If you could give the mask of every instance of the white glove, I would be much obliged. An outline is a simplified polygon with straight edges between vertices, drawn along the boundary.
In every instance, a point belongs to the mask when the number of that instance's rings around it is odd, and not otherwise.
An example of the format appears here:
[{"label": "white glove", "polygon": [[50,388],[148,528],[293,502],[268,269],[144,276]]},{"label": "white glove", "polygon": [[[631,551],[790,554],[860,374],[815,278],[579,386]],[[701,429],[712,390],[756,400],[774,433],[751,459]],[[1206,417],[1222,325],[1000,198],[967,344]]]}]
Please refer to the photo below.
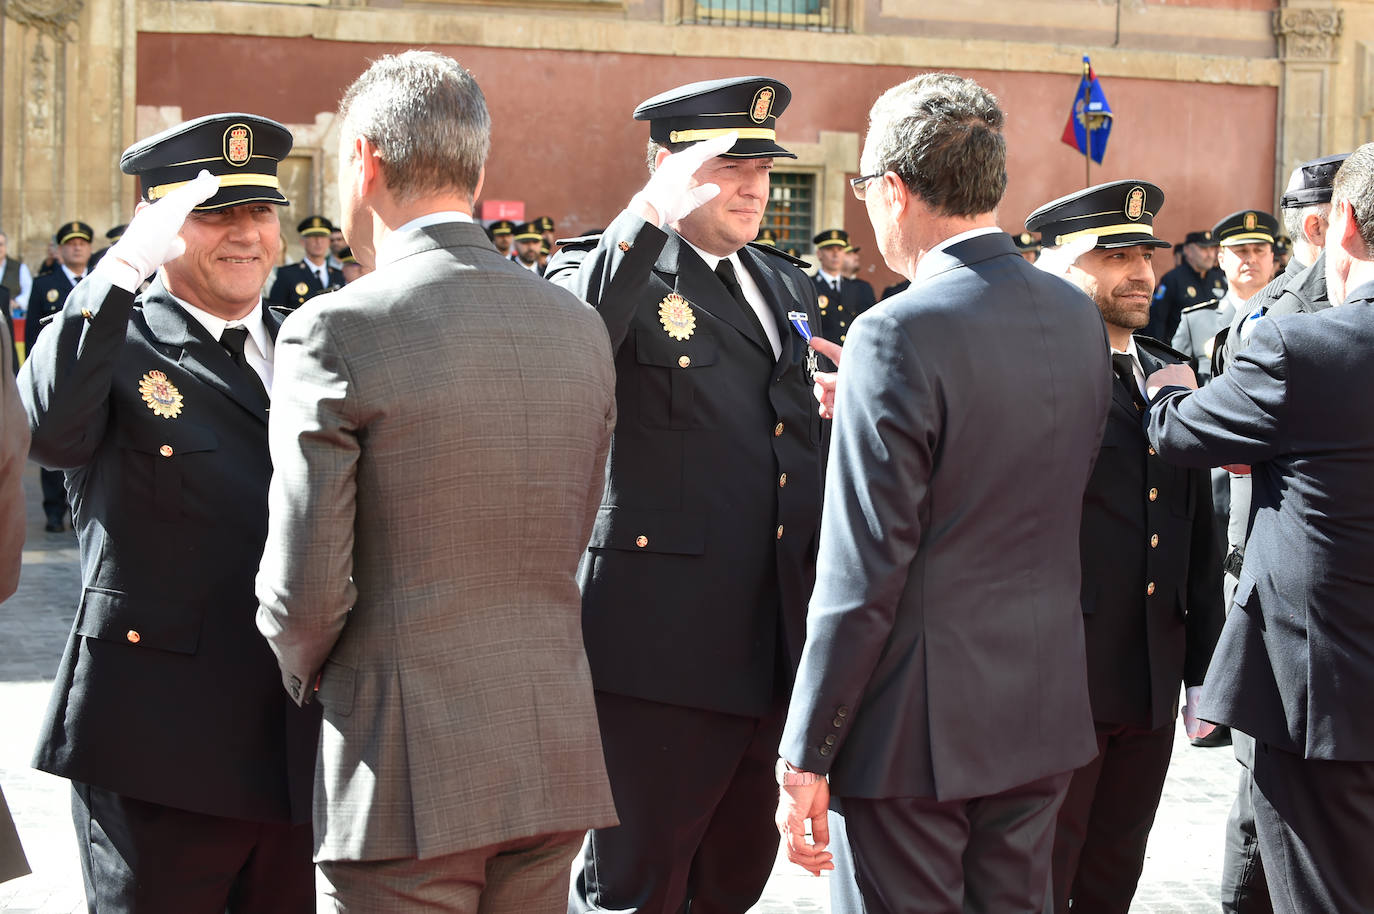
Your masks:
[{"label": "white glove", "polygon": [[186,245],[178,234],[192,209],[215,194],[219,188],[219,179],[202,169],[195,179],[172,191],[157,201],[138,210],[120,239],[101,260],[94,273],[105,276],[113,284],[132,292],[163,264],[182,255]]},{"label": "white glove", "polygon": [[1089,234],[1057,248],[1043,249],[1034,265],[1041,270],[1067,279],[1069,269],[1080,256],[1096,246],[1097,238],[1096,234]]},{"label": "white glove", "polygon": [[696,184],[695,173],[705,162],[728,151],[738,139],[736,131],[726,135],[692,145],[663,159],[643,189],[632,198],[631,207],[646,207],[653,212],[645,214],[647,220],[661,227],[675,223],[719,194],[718,184]]},{"label": "white glove", "polygon": [[1202,738],[1209,735],[1215,728],[1215,724],[1205,721],[1199,720],[1196,715],[1202,696],[1202,687],[1195,686],[1185,688],[1185,703],[1182,709],[1186,736],[1190,739]]}]

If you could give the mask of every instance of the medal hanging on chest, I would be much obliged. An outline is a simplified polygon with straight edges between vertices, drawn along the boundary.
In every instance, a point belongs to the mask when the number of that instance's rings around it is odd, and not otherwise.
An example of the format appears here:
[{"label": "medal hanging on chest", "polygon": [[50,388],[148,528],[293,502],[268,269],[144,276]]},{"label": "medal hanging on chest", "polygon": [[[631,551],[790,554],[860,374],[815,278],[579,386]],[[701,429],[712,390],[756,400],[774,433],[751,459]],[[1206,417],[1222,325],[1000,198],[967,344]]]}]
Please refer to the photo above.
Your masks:
[{"label": "medal hanging on chest", "polygon": [[808,346],[813,334],[809,327],[808,315],[802,311],[788,311],[787,316],[788,320],[807,345],[805,367],[808,378],[813,379],[818,368],[816,351]]}]

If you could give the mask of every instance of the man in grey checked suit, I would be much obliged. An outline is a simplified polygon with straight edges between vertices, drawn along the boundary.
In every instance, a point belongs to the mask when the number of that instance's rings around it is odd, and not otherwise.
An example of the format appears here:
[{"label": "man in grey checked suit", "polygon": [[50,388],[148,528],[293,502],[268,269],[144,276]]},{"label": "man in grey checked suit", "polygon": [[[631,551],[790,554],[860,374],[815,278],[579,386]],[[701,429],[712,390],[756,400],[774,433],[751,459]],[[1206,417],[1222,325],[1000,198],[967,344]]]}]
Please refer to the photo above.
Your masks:
[{"label": "man in grey checked suit", "polygon": [[470,214],[489,148],[490,118],[476,80],[452,59],[427,51],[377,60],[345,94],[339,114],[343,229],[357,258],[377,271],[292,313],[277,340],[277,390],[269,437],[274,466],[268,540],[258,578],[259,627],[276,653],[290,694],[301,703],[317,697],[324,710],[315,795],[315,855],[322,877],[322,911],[553,912],[565,905],[568,869],[585,829],[615,824],[583,646],[575,572],[595,515],[615,413],[613,372],[607,331],[594,310],[499,256]]},{"label": "man in grey checked suit", "polygon": [[[1083,498],[1111,399],[1106,335],[1097,308],[1083,293],[1027,264],[994,219],[1006,182],[1002,113],[988,91],[963,78],[933,73],[895,87],[875,102],[855,190],[866,206],[887,265],[913,281],[908,290],[870,309],[851,326],[840,370],[817,574],[804,648],[781,743],[783,793],[777,815],[790,858],[815,872],[830,866],[826,814],[830,794],[841,797],[860,890],[867,912],[1038,911],[1047,902],[1054,821],[1072,772],[1096,754],[1081,624],[1078,532]],[[804,837],[809,818],[816,843]]]}]

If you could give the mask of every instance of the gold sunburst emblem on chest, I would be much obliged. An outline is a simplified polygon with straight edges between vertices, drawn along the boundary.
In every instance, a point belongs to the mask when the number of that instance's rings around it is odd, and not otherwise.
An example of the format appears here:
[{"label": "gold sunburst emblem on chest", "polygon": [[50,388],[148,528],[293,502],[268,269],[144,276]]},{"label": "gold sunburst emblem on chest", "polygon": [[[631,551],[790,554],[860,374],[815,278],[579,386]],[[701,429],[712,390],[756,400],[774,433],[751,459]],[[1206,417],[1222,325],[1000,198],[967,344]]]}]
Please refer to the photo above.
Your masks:
[{"label": "gold sunburst emblem on chest", "polygon": [[158,416],[164,418],[176,418],[182,410],[183,398],[181,394],[161,370],[153,370],[146,373],[139,382],[139,392],[146,405]]},{"label": "gold sunburst emblem on chest", "polygon": [[691,337],[695,329],[696,319],[689,302],[677,293],[671,293],[660,302],[659,313],[660,321],[668,335],[675,340],[684,341]]}]

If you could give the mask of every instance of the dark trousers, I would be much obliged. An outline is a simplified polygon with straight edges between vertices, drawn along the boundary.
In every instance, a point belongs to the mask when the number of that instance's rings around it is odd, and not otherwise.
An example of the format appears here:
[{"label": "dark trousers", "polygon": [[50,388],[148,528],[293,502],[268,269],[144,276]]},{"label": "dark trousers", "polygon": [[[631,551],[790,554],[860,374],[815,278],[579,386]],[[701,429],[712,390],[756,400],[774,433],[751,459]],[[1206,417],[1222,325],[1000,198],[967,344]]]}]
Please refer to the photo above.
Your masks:
[{"label": "dark trousers", "polygon": [[64,472],[55,470],[40,469],[40,480],[43,498],[43,508],[47,521],[52,524],[62,524],[68,509],[67,495],[64,482]]},{"label": "dark trousers", "polygon": [[1253,782],[1252,769],[1255,752],[1255,740],[1240,731],[1232,730],[1233,747],[1240,769],[1237,794],[1227,819],[1221,877],[1221,906],[1224,914],[1272,914],[1273,909],[1266,880],[1256,832],[1254,807],[1252,798]]},{"label": "dark trousers", "polygon": [[1374,870],[1369,849],[1374,845],[1374,761],[1341,761],[1309,759],[1257,742],[1253,771],[1254,785],[1252,794],[1257,832],[1274,911],[1283,914],[1325,914],[1374,911]]},{"label": "dark trousers", "polygon": [[764,720],[674,706],[602,692],[595,693],[604,753],[620,826],[588,832],[580,860],[575,862],[568,907],[570,914],[598,911],[669,913],[689,910],[694,914],[743,914],[760,898],[778,852],[779,836],[774,822],[778,793],[774,770],[782,724],[782,706]]},{"label": "dark trousers", "polygon": [[1049,902],[1051,863],[1055,819],[1071,776],[1067,771],[988,797],[943,802],[927,798],[843,799],[846,827],[864,907],[868,914],[973,914],[1040,914]]},{"label": "dark trousers", "polygon": [[1174,722],[1153,731],[1098,723],[1096,733],[1098,754],[1091,762],[1074,772],[1056,822],[1053,855],[1054,912],[1068,914],[1071,898],[1074,914],[1128,914],[1142,869],[1149,835],[1161,796],[1172,752]]},{"label": "dark trousers", "polygon": [[862,896],[859,890],[853,854],[849,844],[842,799],[832,796],[828,821],[830,839],[828,849],[831,853],[834,868],[829,875],[830,914],[865,914]]},{"label": "dark trousers", "polygon": [[315,904],[312,830],[310,826],[255,822],[206,815],[134,799],[103,789],[73,782],[73,816],[90,914],[314,914]]}]

